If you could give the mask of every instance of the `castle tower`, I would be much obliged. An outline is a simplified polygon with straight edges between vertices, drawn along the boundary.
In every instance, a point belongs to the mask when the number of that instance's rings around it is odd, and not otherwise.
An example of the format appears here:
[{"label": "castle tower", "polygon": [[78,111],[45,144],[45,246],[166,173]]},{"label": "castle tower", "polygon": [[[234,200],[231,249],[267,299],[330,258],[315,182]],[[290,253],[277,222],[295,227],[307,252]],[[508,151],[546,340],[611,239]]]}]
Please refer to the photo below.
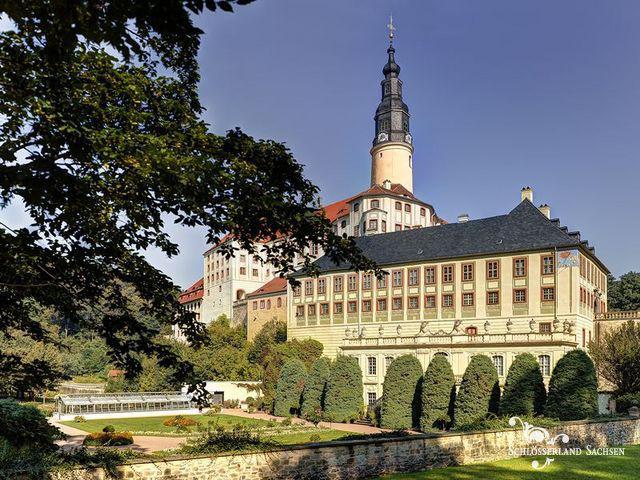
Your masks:
[{"label": "castle tower", "polygon": [[409,129],[409,110],[402,98],[402,82],[399,78],[400,68],[394,59],[393,34],[394,30],[392,17],[388,26],[390,43],[387,50],[388,60],[383,69],[384,79],[381,83],[382,91],[382,98],[375,115],[375,135],[370,153],[372,158],[371,177],[371,185],[382,185],[386,180],[402,185],[410,191],[413,192],[413,182],[412,159],[413,152],[412,139]]}]

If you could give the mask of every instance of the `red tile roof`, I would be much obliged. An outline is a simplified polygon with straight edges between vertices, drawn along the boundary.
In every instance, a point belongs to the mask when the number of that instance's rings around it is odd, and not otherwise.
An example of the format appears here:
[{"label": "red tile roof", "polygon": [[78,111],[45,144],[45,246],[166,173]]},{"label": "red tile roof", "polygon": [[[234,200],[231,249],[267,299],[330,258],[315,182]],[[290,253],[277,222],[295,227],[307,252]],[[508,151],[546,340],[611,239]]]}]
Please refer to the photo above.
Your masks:
[{"label": "red tile roof", "polygon": [[276,277],[262,286],[258,289],[246,295],[250,297],[270,294],[282,293],[286,292],[287,288],[287,279],[280,277]]},{"label": "red tile roof", "polygon": [[179,297],[179,302],[182,304],[190,302],[199,299],[203,298],[204,289],[203,288],[203,277],[187,289],[182,292]]}]

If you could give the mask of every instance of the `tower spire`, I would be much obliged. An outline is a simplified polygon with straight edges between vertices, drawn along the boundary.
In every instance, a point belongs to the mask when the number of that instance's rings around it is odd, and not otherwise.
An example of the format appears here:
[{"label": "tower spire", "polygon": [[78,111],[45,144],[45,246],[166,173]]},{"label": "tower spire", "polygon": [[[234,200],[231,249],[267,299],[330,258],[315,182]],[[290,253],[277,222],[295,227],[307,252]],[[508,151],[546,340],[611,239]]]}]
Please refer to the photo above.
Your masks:
[{"label": "tower spire", "polygon": [[372,185],[381,184],[386,180],[404,185],[403,186],[412,192],[412,156],[413,152],[412,139],[409,129],[409,110],[402,97],[402,82],[399,77],[400,67],[395,60],[395,49],[393,45],[394,35],[396,28],[393,23],[393,17],[389,16],[388,31],[389,45],[387,49],[388,59],[382,71],[385,78],[381,81],[382,92],[381,99],[375,114],[375,134],[371,151],[372,157],[372,170],[371,181]]}]

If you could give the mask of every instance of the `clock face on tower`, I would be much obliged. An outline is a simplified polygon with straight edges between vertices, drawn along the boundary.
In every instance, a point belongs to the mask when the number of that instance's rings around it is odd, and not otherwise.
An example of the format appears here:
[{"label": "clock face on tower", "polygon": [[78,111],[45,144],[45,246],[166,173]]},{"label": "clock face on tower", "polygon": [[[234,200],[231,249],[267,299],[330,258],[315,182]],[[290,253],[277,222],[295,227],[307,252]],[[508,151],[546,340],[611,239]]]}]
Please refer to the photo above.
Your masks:
[{"label": "clock face on tower", "polygon": [[411,134],[406,134],[405,137],[405,142],[411,144],[412,142],[412,138]]},{"label": "clock face on tower", "polygon": [[388,141],[388,134],[384,132],[382,132],[378,134],[378,142]]}]

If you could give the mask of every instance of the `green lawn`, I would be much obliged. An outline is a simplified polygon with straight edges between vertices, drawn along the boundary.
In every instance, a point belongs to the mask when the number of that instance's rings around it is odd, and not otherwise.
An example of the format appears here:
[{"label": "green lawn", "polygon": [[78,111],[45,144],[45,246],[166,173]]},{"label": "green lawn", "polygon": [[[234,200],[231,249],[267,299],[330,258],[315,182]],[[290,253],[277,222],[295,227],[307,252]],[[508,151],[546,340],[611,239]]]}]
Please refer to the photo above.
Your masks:
[{"label": "green lawn", "polygon": [[[532,458],[521,458],[496,462],[465,466],[435,469],[425,472],[406,474],[399,474],[384,476],[379,480],[449,480],[453,479],[462,480],[488,479],[505,480],[600,480],[611,479],[619,480],[640,478],[639,466],[640,462],[640,445],[625,447],[625,456],[590,456],[585,454],[578,456],[566,456],[556,457],[553,463],[541,470],[534,470],[531,466]],[[540,461],[544,461],[544,457],[540,457]]]},{"label": "green lawn", "polygon": [[[349,435],[351,434],[347,432],[329,429],[317,429],[317,431],[300,432],[278,435],[264,437],[265,440],[273,440],[283,445],[292,445],[308,443],[312,442],[337,440]],[[311,436],[315,434],[321,438],[317,439],[311,440]]]},{"label": "green lawn", "polygon": [[[145,417],[102,419],[94,419],[83,422],[66,421],[60,423],[89,432],[94,432],[101,431],[107,425],[113,425],[117,431],[145,432],[166,433],[176,433],[176,428],[163,425],[163,421],[175,416],[160,416],[156,417]],[[208,422],[213,421],[225,427],[232,427],[238,424],[260,427],[266,427],[269,422],[265,420],[248,418],[222,414],[217,414],[212,416],[204,415],[185,415],[185,417],[194,419],[199,422],[204,426],[207,426]]]}]

